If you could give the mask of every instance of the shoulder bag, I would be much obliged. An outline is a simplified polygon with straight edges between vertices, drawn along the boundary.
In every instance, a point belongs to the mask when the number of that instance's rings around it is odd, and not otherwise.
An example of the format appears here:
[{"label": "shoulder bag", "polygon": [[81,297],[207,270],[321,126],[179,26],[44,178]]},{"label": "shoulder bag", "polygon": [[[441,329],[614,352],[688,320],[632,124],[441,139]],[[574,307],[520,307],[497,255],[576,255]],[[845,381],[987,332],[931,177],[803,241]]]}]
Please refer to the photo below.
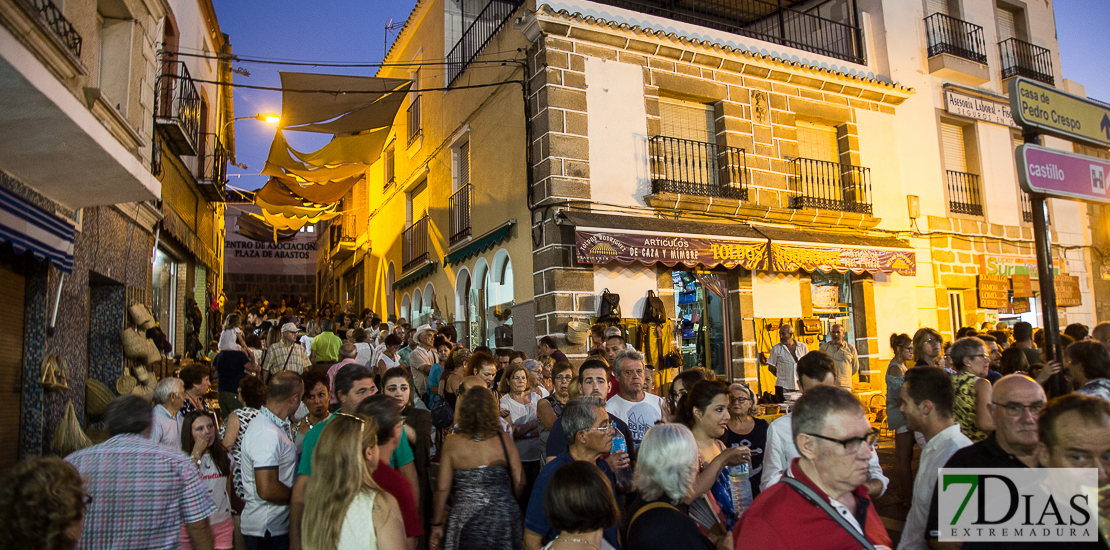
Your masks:
[{"label": "shoulder bag", "polygon": [[609,292],[608,289],[604,289],[601,297],[601,301],[599,313],[599,322],[619,322],[621,317],[620,302],[620,295]]},{"label": "shoulder bag", "polygon": [[871,550],[875,550],[874,546],[844,518],[836,511],[828,501],[820,496],[811,488],[802,482],[794,478],[787,476],[783,476],[781,480],[813,504],[820,508],[842,528],[850,534],[864,549]]}]

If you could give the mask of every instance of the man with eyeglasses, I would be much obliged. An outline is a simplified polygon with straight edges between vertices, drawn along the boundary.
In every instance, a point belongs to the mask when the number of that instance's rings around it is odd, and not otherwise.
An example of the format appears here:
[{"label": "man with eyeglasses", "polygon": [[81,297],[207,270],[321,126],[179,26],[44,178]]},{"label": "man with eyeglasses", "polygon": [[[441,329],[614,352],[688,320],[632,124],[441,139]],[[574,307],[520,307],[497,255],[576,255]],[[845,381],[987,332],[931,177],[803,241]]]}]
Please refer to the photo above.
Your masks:
[{"label": "man with eyeglasses", "polygon": [[[1038,441],[1037,418],[1046,401],[1044,390],[1037,382],[1022,373],[1003,376],[994,386],[990,411],[995,423],[995,430],[986,439],[956,451],[945,464],[944,468],[1037,468],[1035,452]],[[930,548],[959,548],[959,543],[938,541],[938,499],[935,492],[931,501],[925,538]]]},{"label": "man with eyeglasses", "polygon": [[[605,363],[599,360],[586,360],[579,369],[578,380],[578,386],[581,396],[595,397],[603,400],[609,389],[608,379],[609,369]],[[628,451],[623,451],[609,454],[606,460],[611,470],[616,471],[629,467],[635,462],[635,450],[631,444],[632,436],[627,424],[620,418],[606,411],[610,422],[614,429],[614,434],[619,433],[625,438]],[[554,423],[545,448],[545,462],[550,462],[569,449],[568,440],[561,418]]]},{"label": "man with eyeglasses", "polygon": [[738,550],[750,548],[807,548],[816,545],[828,549],[849,549],[864,546],[891,547],[891,540],[869,496],[869,462],[875,454],[872,448],[878,434],[871,426],[858,399],[848,391],[833,385],[821,385],[808,390],[799,399],[793,415],[792,437],[800,456],[794,459],[782,481],[764,491],[744,514],[734,529],[734,548]]},{"label": "man with eyeglasses", "polygon": [[919,467],[913,488],[913,499],[898,548],[900,550],[926,550],[927,546],[924,537],[930,505],[937,482],[939,470],[957,451],[972,444],[971,440],[963,434],[953,417],[955,394],[951,379],[946,373],[933,367],[913,367],[906,372],[901,392],[899,409],[905,417],[908,428],[922,434],[927,443],[922,449]]},{"label": "man with eyeglasses", "polygon": [[[794,412],[774,420],[768,428],[762,479],[760,483],[760,491],[765,491],[780,480],[789,468],[792,461],[801,456],[794,442],[792,420]],[[797,365],[799,383],[804,395],[820,386],[836,386],[833,361],[825,352],[813,351],[802,357]],[[877,498],[885,492],[890,480],[883,473],[876,453],[872,453],[868,463],[868,474],[866,482],[871,496]]]},{"label": "man with eyeglasses", "polygon": [[[525,550],[539,550],[545,541],[558,536],[559,532],[553,529],[544,511],[543,501],[546,484],[557,469],[566,464],[579,460],[594,463],[608,478],[616,496],[616,481],[613,473],[606,461],[600,457],[610,451],[614,430],[600,397],[578,397],[569,401],[560,420],[567,438],[570,442],[569,447],[544,466],[534,484],[527,508],[523,543]],[[604,530],[604,539],[614,548],[619,548],[616,525]]]}]

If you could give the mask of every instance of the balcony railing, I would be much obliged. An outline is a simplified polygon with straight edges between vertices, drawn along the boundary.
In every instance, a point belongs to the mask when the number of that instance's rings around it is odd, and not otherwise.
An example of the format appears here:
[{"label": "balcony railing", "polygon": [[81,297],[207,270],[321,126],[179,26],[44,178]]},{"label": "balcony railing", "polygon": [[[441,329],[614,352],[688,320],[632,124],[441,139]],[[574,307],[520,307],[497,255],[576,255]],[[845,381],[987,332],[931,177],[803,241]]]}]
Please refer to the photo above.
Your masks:
[{"label": "balcony railing", "polygon": [[225,199],[224,189],[226,185],[227,177],[228,152],[223,145],[216,134],[204,134],[204,143],[197,157],[197,170],[196,177],[198,186],[210,201],[221,201]]},{"label": "balcony railing", "polygon": [[693,2],[678,2],[671,0],[595,0],[600,3],[679,21],[703,26],[861,64],[865,62],[855,0],[844,0],[844,20],[834,20],[818,15],[819,9],[803,11],[790,7],[798,2],[789,0],[700,0]]},{"label": "balcony railing", "polygon": [[1033,213],[1031,199],[1027,193],[1020,189],[1019,188],[1018,193],[1020,197],[1022,217],[1023,221],[1027,223],[1033,223]]},{"label": "balcony railing", "polygon": [[408,110],[408,145],[410,145],[422,134],[421,115],[421,95],[414,95]]},{"label": "balcony railing", "polygon": [[403,247],[403,258],[402,271],[407,271],[428,258],[428,217],[426,213],[423,217],[415,221],[409,228],[405,229],[402,235]]},{"label": "balcony railing", "polygon": [[796,196],[791,197],[791,207],[823,209],[872,215],[870,172],[869,168],[833,162],[804,158],[796,158],[792,162]]},{"label": "balcony railing", "polygon": [[987,59],[983,28],[977,25],[940,13],[934,13],[925,19],[926,31],[928,43],[928,56],[932,57],[944,53],[949,54],[983,64],[987,64]]},{"label": "balcony railing", "polygon": [[82,50],[83,40],[81,36],[64,16],[59,8],[49,0],[21,0],[24,5],[33,12],[37,13],[40,19],[62,42],[71,53],[80,58]]},{"label": "balcony railing", "polygon": [[736,148],[719,146],[715,144],[664,136],[653,136],[649,142],[652,188],[653,193],[673,193],[747,200],[747,190],[745,185],[746,157],[744,150]]},{"label": "balcony railing", "polygon": [[450,225],[450,234],[449,243],[453,245],[465,239],[471,235],[471,184],[466,184],[452,195],[450,201],[451,214]]},{"label": "balcony railing", "polygon": [[978,175],[955,171],[947,170],[947,183],[949,198],[949,208],[952,213],[979,216],[983,216],[983,206],[982,195]]},{"label": "balcony railing", "polygon": [[176,59],[162,58],[162,72],[158,78],[156,92],[155,118],[158,126],[166,131],[167,137],[166,141],[173,153],[190,156],[197,154],[198,134],[200,126],[201,104],[199,92],[184,63]]},{"label": "balcony railing", "polygon": [[999,43],[1002,63],[1002,78],[1006,79],[1012,77],[1021,76],[1049,84],[1054,86],[1054,80],[1051,56],[1051,52],[1047,49],[1015,38],[1010,38]]},{"label": "balcony railing", "polygon": [[468,67],[521,4],[523,0],[490,0],[464,32],[447,57],[447,85],[449,88]]}]

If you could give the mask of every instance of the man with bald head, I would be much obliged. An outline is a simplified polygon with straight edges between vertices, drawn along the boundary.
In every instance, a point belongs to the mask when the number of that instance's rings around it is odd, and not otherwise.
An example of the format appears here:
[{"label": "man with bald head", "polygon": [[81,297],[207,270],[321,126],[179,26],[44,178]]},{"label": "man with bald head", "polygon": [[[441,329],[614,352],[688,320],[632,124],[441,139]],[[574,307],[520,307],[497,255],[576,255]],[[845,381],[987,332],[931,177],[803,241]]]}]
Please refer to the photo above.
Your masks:
[{"label": "man with bald head", "polygon": [[[1039,439],[1037,422],[1039,414],[1046,404],[1045,393],[1039,384],[1024,374],[1011,374],[1003,377],[994,385],[990,409],[996,428],[986,439],[956,452],[946,464],[945,468],[1034,468],[1038,466],[1036,452]],[[957,548],[959,543],[938,541],[938,501],[935,493],[931,505],[925,537],[931,548]]]},{"label": "man with bald head", "polygon": [[835,373],[836,385],[852,392],[854,379],[859,370],[858,353],[854,345],[845,340],[847,333],[843,326],[839,324],[833,324],[829,332],[830,340],[821,344],[818,349],[830,356],[835,364]]}]

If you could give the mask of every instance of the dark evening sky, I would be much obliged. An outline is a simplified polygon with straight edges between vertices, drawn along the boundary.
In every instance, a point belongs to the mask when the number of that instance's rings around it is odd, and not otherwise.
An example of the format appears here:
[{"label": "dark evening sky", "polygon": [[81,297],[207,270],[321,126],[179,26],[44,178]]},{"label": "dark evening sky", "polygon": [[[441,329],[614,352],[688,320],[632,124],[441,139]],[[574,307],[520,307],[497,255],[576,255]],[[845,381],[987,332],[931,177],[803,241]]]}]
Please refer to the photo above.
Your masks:
[{"label": "dark evening sky", "polygon": [[[392,19],[399,29],[414,5],[414,0],[265,0],[213,0],[222,31],[230,36],[234,53],[243,56],[281,60],[363,63],[380,62],[384,55],[387,23]],[[1056,0],[1055,5],[1057,31],[1064,77],[1085,85],[1089,96],[1110,102],[1110,10],[1110,0]],[[249,166],[248,170],[229,166],[229,186],[255,190],[266,182],[266,177],[257,175],[263,166],[274,133],[273,126],[254,120],[242,120],[235,123],[237,160]],[[278,70],[373,76],[375,68],[294,67],[254,63],[239,63],[232,66],[250,70],[251,77],[234,76],[236,84],[280,87]],[[280,92],[240,89],[235,92],[235,116],[281,111]],[[287,132],[291,145],[302,150],[314,150],[326,142],[319,136],[304,136],[304,132]],[[389,33],[390,42],[396,33]]]}]

